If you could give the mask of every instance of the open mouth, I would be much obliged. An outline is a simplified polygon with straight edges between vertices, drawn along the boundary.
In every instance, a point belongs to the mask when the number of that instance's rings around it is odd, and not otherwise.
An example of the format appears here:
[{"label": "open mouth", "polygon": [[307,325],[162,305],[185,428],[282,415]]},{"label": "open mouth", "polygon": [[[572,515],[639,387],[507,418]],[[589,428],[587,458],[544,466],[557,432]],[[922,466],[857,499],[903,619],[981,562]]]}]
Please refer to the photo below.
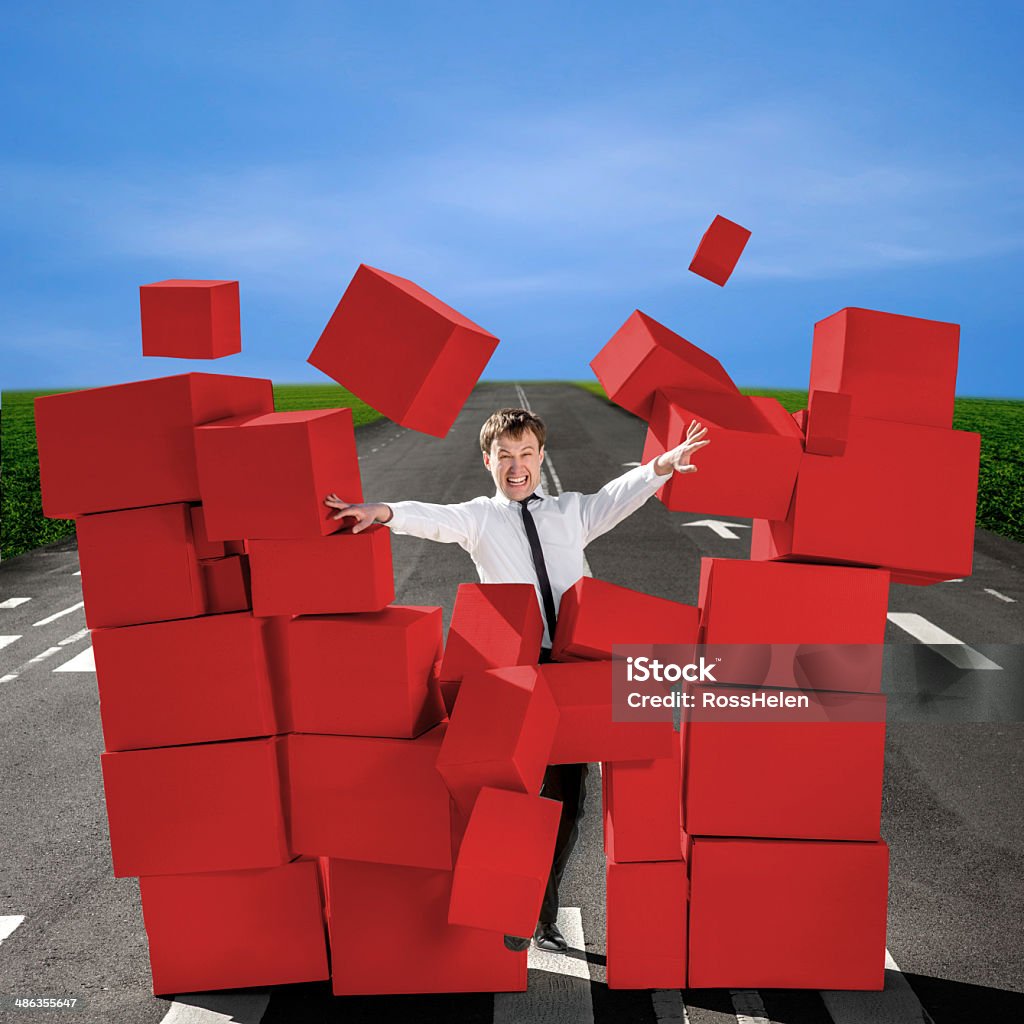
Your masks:
[{"label": "open mouth", "polygon": [[511,476],[507,477],[507,482],[512,486],[523,486],[529,478],[525,475],[517,477]]}]

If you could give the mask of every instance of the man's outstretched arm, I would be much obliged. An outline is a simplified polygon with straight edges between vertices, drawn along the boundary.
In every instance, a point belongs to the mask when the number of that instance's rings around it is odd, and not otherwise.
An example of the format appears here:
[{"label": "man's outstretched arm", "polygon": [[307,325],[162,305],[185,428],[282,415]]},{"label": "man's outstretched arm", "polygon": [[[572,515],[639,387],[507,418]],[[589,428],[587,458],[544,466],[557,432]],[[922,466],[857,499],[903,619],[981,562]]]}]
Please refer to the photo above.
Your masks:
[{"label": "man's outstretched arm", "polygon": [[478,516],[472,502],[448,505],[411,501],[400,501],[389,504],[381,503],[348,504],[332,493],[325,500],[325,504],[336,510],[332,518],[353,518],[352,533],[358,533],[376,523],[386,524],[394,533],[410,535],[444,543],[458,543],[464,547],[473,543],[478,531]]}]

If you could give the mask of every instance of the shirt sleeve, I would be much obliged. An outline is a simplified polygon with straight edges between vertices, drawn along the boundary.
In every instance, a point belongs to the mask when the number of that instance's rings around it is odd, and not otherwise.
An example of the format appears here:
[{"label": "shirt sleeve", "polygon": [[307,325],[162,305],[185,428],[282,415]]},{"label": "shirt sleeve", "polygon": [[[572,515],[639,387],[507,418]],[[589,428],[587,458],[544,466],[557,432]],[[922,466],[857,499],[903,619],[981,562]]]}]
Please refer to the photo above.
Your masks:
[{"label": "shirt sleeve", "polygon": [[610,481],[596,493],[582,495],[580,505],[583,529],[584,546],[611,529],[638,509],[667,482],[668,476],[658,476],[654,469],[654,458],[647,463],[633,468],[624,474]]},{"label": "shirt sleeve", "polygon": [[392,518],[385,524],[393,533],[413,536],[443,543],[457,543],[468,551],[476,545],[484,509],[479,500],[455,504],[437,504],[414,501],[387,502],[392,511]]}]

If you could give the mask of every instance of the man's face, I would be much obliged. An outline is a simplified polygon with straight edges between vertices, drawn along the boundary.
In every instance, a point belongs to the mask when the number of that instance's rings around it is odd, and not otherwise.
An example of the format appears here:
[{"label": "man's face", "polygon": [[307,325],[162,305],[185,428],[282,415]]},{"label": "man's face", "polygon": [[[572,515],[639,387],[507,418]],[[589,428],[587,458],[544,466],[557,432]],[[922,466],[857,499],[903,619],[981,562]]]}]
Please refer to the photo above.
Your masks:
[{"label": "man's face", "polygon": [[517,440],[502,434],[492,442],[490,453],[484,453],[483,459],[497,486],[504,495],[511,500],[521,500],[532,494],[541,481],[541,466],[544,456],[544,452],[532,430],[526,429]]}]

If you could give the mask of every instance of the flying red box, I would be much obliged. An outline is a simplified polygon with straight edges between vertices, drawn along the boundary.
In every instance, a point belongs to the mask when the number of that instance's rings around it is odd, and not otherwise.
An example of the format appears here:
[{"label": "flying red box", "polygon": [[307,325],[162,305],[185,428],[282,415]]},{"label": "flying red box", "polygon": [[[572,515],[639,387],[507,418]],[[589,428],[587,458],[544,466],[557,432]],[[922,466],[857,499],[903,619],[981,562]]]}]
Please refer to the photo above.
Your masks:
[{"label": "flying red box", "polygon": [[696,642],[698,621],[697,608],[585,576],[561,595],[552,656],[557,661],[588,659],[604,660],[611,658],[615,644],[676,644]]},{"label": "flying red box", "polygon": [[550,764],[629,761],[672,756],[672,721],[657,722],[613,721],[612,661],[543,664],[537,669],[548,684],[559,710],[558,726],[548,759]]},{"label": "flying red box", "polygon": [[753,395],[747,396],[751,405],[774,431],[783,436],[792,437],[803,442],[804,436],[802,428],[795,419],[796,414],[790,414],[778,400],[769,396],[762,396]]},{"label": "flying red box", "polygon": [[237,281],[172,279],[141,286],[140,295],[142,346],[143,355],[197,359],[213,359],[241,352],[239,286]]},{"label": "flying red box", "polygon": [[326,872],[333,994],[337,995],[525,991],[527,984],[527,953],[507,951],[500,933],[447,924],[452,882],[452,872],[330,859]]},{"label": "flying red box", "polygon": [[232,555],[223,558],[203,559],[200,564],[207,610],[210,614],[221,614],[251,609],[251,588],[248,555]]},{"label": "flying red box", "polygon": [[562,803],[534,795],[484,787],[475,801],[459,850],[453,877],[448,923],[486,929],[517,936],[531,936],[535,930],[551,868]]},{"label": "flying red box", "polygon": [[115,877],[167,874],[184,874],[280,866],[292,858],[286,842],[278,759],[278,739],[272,738],[103,753],[101,759]]},{"label": "flying red box", "polygon": [[381,413],[405,427],[440,437],[445,437],[498,344],[497,338],[411,281],[361,264],[307,360]]},{"label": "flying red box", "polygon": [[140,878],[140,895],[148,942],[154,995],[276,985],[326,980],[330,977],[316,861],[300,860],[277,868],[166,876],[149,876]]},{"label": "flying red box", "polygon": [[980,434],[867,418],[851,416],[846,452],[840,457],[804,454],[790,510],[784,518],[768,518],[767,532],[752,549],[771,558],[850,563],[891,569],[894,582],[903,582],[903,574],[953,579],[969,576],[972,567],[980,444]]},{"label": "flying red box", "polygon": [[559,712],[546,681],[536,665],[472,672],[462,680],[458,698],[437,761],[437,769],[455,800],[465,811],[471,807],[481,787],[487,786],[529,793],[539,792],[558,725]]},{"label": "flying red box", "polygon": [[[887,843],[826,842],[694,837],[691,851],[688,984],[694,988],[781,988],[881,990],[884,984],[888,865]],[[771,922],[770,927],[737,927],[737,921]]]},{"label": "flying red box", "polygon": [[671,473],[656,495],[672,511],[692,511],[741,517],[783,518],[788,510],[802,454],[802,444],[797,437],[777,433],[745,396],[724,396],[676,389],[659,391],[654,400],[642,458],[644,464],[685,441],[690,422],[697,421],[708,429],[704,439],[713,441],[713,457],[696,456],[697,473]]},{"label": "flying red box", "polygon": [[287,739],[289,837],[294,850],[308,856],[324,856],[450,870],[452,866],[450,796],[434,765],[447,727],[443,723],[415,739],[372,738],[291,733]]},{"label": "flying red box", "polygon": [[315,539],[254,539],[247,542],[250,568],[254,614],[261,616],[379,612],[394,600],[394,587],[390,531],[384,526],[376,525],[357,533],[346,531]]},{"label": "flying red box", "polygon": [[960,327],[954,324],[853,307],[844,309],[815,324],[813,341],[809,389],[847,393],[853,398],[855,416],[944,429],[952,427]]},{"label": "flying red box", "polygon": [[225,557],[228,553],[225,541],[212,541],[207,535],[205,525],[205,517],[201,503],[190,507],[190,516],[192,531],[197,556],[200,560]]},{"label": "flying red box", "polygon": [[459,585],[442,661],[440,678],[444,681],[457,681],[468,673],[479,670],[537,663],[544,631],[536,589],[532,584],[489,584],[468,583]]},{"label": "flying red box", "polygon": [[104,741],[107,752],[265,736],[278,732],[263,642],[264,623],[245,613],[206,616],[142,625],[92,630],[92,643],[96,666]]},{"label": "flying red box", "polygon": [[718,360],[637,309],[605,345],[589,365],[612,401],[643,419],[650,419],[655,394],[659,390],[675,387],[739,394],[738,390]]},{"label": "flying red box", "polygon": [[[685,861],[619,863],[606,857],[607,981],[609,989],[678,989],[687,987],[687,905],[688,895],[687,866]],[[637,936],[643,936],[643,942],[637,942]]]},{"label": "flying red box", "polygon": [[48,518],[72,518],[86,514],[200,499],[193,436],[194,425],[234,415],[253,415],[274,410],[271,380],[202,373],[192,373],[41,397],[34,402],[43,509]]},{"label": "flying red box", "polygon": [[295,732],[411,738],[438,724],[446,714],[433,670],[442,647],[442,609],[438,607],[390,606],[379,612],[334,616],[299,616],[288,623],[288,687],[292,726]]},{"label": "flying red box", "polygon": [[201,573],[192,537],[188,504],[179,503],[79,517],[76,528],[86,622],[93,629],[191,617],[204,614],[206,607]]},{"label": "flying red box", "polygon": [[852,404],[850,395],[818,389],[810,393],[806,422],[806,432],[805,449],[809,454],[841,456],[845,451]]},{"label": "flying red box", "polygon": [[255,538],[315,538],[337,532],[345,523],[332,518],[334,510],[323,503],[327,494],[337,493],[355,504],[363,501],[351,408],[302,410],[225,419],[196,428],[196,452],[207,534],[210,539]]},{"label": "flying red box", "polygon": [[734,222],[717,214],[703,235],[689,266],[689,270],[720,286],[724,286],[734,269],[751,235],[749,230]]}]

